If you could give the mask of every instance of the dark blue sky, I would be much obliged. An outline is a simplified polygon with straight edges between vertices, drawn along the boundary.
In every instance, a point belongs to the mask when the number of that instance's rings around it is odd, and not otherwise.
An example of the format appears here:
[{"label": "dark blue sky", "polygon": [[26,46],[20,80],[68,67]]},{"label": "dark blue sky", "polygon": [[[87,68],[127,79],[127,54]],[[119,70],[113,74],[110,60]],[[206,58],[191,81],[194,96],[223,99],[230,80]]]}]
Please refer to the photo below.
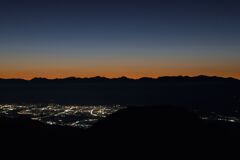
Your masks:
[{"label": "dark blue sky", "polygon": [[89,0],[85,1],[61,0],[2,0],[0,3],[0,51],[1,77],[17,77],[28,78],[36,76],[56,77],[63,76],[92,76],[99,75],[112,77],[125,75],[132,77],[150,76],[173,75],[178,75],[183,74],[188,75],[205,74],[240,77],[240,66],[238,62],[240,59],[239,49],[240,43],[240,2],[236,0],[209,0],[189,1],[171,0],[159,1],[155,0],[121,1],[93,1]]}]

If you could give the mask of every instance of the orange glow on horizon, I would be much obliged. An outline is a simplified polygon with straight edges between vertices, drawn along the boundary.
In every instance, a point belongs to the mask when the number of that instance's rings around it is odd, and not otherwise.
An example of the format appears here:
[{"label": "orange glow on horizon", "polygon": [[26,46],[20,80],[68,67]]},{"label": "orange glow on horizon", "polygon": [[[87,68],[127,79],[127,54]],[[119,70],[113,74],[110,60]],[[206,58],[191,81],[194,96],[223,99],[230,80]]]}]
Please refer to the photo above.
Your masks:
[{"label": "orange glow on horizon", "polygon": [[110,78],[116,78],[120,77],[125,76],[129,78],[137,79],[143,77],[150,77],[155,78],[163,76],[194,76],[203,75],[210,76],[231,77],[239,79],[240,79],[240,75],[239,73],[222,71],[220,70],[210,70],[187,68],[189,69],[179,68],[165,69],[143,68],[138,69],[136,68],[131,68],[125,67],[127,68],[100,68],[96,69],[92,68],[82,69],[84,70],[78,69],[53,69],[43,70],[39,69],[25,70],[9,70],[1,71],[0,74],[0,78],[10,79],[11,78],[17,78],[29,80],[33,78],[39,77],[51,79],[59,78],[76,77],[82,77],[80,78],[89,77],[94,77],[98,76]]},{"label": "orange glow on horizon", "polygon": [[56,78],[77,77],[94,77],[98,76],[112,78],[125,76],[131,78],[137,79],[143,77],[149,77],[156,78],[162,76],[177,76],[181,75],[186,76],[192,76],[205,75],[209,76],[232,77],[240,79],[240,72],[239,57],[225,57],[205,56],[199,56],[197,57],[184,55],[174,56],[127,56],[117,56],[87,57],[83,57],[75,56],[77,57],[55,56],[19,57],[11,58],[11,57],[0,59],[0,78],[12,78],[31,79],[36,77],[40,77],[52,79]]}]

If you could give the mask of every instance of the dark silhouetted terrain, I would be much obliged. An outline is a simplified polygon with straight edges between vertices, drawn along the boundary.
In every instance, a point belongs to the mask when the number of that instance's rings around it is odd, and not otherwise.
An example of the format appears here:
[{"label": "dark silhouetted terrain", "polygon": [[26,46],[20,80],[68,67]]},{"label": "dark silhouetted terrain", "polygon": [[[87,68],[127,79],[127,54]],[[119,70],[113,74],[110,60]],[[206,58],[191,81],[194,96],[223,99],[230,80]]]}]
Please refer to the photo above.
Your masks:
[{"label": "dark silhouetted terrain", "polygon": [[145,157],[152,158],[167,156],[167,157],[184,156],[193,154],[202,156],[208,153],[220,155],[220,153],[225,153],[233,148],[238,149],[233,146],[238,146],[240,138],[240,125],[236,123],[213,121],[204,121],[198,118],[198,115],[186,110],[167,106],[149,107],[131,107],[121,110],[98,122],[91,128],[87,130],[61,126],[50,126],[28,119],[19,117],[14,119],[4,118],[0,118],[0,122],[1,150],[4,154],[9,152],[8,157],[19,153],[19,156],[28,156],[33,153],[38,156],[49,157],[49,154],[54,157],[78,157],[79,159],[84,157],[88,158],[93,157],[97,158],[102,157],[107,158],[124,158],[128,157],[141,158]]},{"label": "dark silhouetted terrain", "polygon": [[125,77],[113,79],[109,79],[101,77],[89,78],[71,78],[50,80],[41,78],[36,78],[29,81],[17,79],[0,79],[0,103],[46,103],[69,104],[110,104],[133,105],[138,105],[142,106],[147,105],[170,105],[194,108],[210,111],[208,110],[223,112],[223,113],[234,112],[240,108],[240,81],[232,78],[209,77],[205,76],[191,77],[180,77],[161,77],[156,79],[148,78],[142,78],[137,80],[129,79]]},{"label": "dark silhouetted terrain", "polygon": [[87,79],[82,79],[74,78],[50,80],[44,79],[34,79],[30,81],[22,80],[0,80],[0,102],[5,103],[39,103],[80,104],[123,104],[129,107],[113,114],[106,118],[99,121],[93,125],[93,127],[87,130],[62,126],[53,126],[30,120],[25,117],[8,118],[0,117],[0,133],[3,138],[2,144],[7,145],[19,145],[23,144],[29,146],[45,145],[45,147],[53,149],[68,149],[73,148],[78,150],[87,149],[94,152],[99,151],[106,152],[111,150],[118,151],[128,151],[135,148],[146,152],[168,147],[178,149],[186,144],[189,148],[203,146],[208,146],[220,144],[222,145],[226,142],[237,142],[240,138],[240,127],[239,123],[233,123],[222,121],[208,121],[200,119],[198,114],[193,110],[198,109],[205,110],[209,112],[214,111],[225,113],[236,113],[239,106],[240,86],[240,81],[235,79],[229,79],[213,77],[198,76],[200,77],[164,77],[156,79],[144,78],[138,80],[134,80],[125,78],[114,79],[110,79],[98,77]]},{"label": "dark silhouetted terrain", "polygon": [[[79,128],[75,128],[63,126],[48,125],[43,123],[31,120],[25,117],[9,118],[0,117],[1,136],[19,140],[22,138],[34,139],[37,141],[46,138],[45,140],[52,139],[70,140],[78,142],[79,141],[83,142],[85,141],[91,143],[97,142],[108,143],[116,142],[120,143],[124,142],[125,143],[129,142],[129,140],[134,142],[141,141],[172,141],[176,141],[185,139],[188,140],[190,139],[194,141],[205,140],[212,140],[218,138],[223,140],[226,138],[240,138],[240,126],[238,123],[234,123],[215,121],[205,121],[200,119],[197,114],[187,110],[169,106],[154,106],[156,107],[147,106],[145,107],[130,107],[121,110],[97,122],[90,129],[84,130]],[[114,141],[110,140],[114,136]]]}]

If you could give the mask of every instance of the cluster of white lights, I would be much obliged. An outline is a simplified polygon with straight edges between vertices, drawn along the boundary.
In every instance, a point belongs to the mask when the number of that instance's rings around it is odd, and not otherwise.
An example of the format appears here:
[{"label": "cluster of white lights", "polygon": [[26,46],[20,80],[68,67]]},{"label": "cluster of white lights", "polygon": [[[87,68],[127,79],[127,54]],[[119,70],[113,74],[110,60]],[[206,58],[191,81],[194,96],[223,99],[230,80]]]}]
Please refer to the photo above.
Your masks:
[{"label": "cluster of white lights", "polygon": [[213,115],[213,113],[209,115],[200,116],[201,119],[206,120],[210,120],[223,121],[235,123],[240,123],[240,118],[232,116],[225,116],[218,114],[214,113]]},{"label": "cluster of white lights", "polygon": [[80,105],[60,105],[56,104],[46,105],[12,105],[6,104],[8,105],[0,105],[0,116],[16,117],[17,116],[27,116],[34,120],[36,120],[52,125],[63,125],[75,127],[85,128],[89,128],[94,123],[98,120],[107,116],[117,111],[123,107],[119,105],[94,105],[90,106]]}]

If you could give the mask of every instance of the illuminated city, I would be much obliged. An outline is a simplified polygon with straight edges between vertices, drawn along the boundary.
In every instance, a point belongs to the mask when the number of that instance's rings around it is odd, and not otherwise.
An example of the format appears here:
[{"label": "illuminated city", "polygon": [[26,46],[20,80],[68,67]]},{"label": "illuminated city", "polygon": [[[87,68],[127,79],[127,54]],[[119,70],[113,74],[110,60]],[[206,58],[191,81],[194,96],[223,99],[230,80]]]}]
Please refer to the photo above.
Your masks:
[{"label": "illuminated city", "polygon": [[114,105],[110,106],[105,105],[87,106],[77,106],[52,104],[48,105],[19,105],[8,104],[4,105],[0,105],[0,116],[12,117],[13,118],[19,116],[25,116],[38,121],[52,125],[61,125],[75,127],[83,128],[85,129],[90,127],[94,123],[98,120],[107,116],[115,112],[124,107],[119,105]]},{"label": "illuminated city", "polygon": [[[20,116],[28,117],[33,120],[39,121],[51,125],[56,125],[76,127],[86,129],[91,127],[94,123],[103,118],[121,109],[125,108],[124,106],[116,105],[94,105],[90,106],[78,105],[65,105],[53,104],[45,105],[39,104],[23,105],[5,104],[0,106],[0,116],[10,117],[13,118]],[[240,118],[236,116],[230,116],[218,114],[218,113],[211,112],[209,113],[200,113],[200,119],[204,120],[213,121],[224,121],[234,123],[240,123]]]},{"label": "illuminated city", "polygon": [[240,123],[240,118],[236,116],[224,115],[219,114],[214,112],[209,112],[211,113],[205,113],[200,115],[200,117],[202,120],[215,121],[222,121],[234,123]]}]

